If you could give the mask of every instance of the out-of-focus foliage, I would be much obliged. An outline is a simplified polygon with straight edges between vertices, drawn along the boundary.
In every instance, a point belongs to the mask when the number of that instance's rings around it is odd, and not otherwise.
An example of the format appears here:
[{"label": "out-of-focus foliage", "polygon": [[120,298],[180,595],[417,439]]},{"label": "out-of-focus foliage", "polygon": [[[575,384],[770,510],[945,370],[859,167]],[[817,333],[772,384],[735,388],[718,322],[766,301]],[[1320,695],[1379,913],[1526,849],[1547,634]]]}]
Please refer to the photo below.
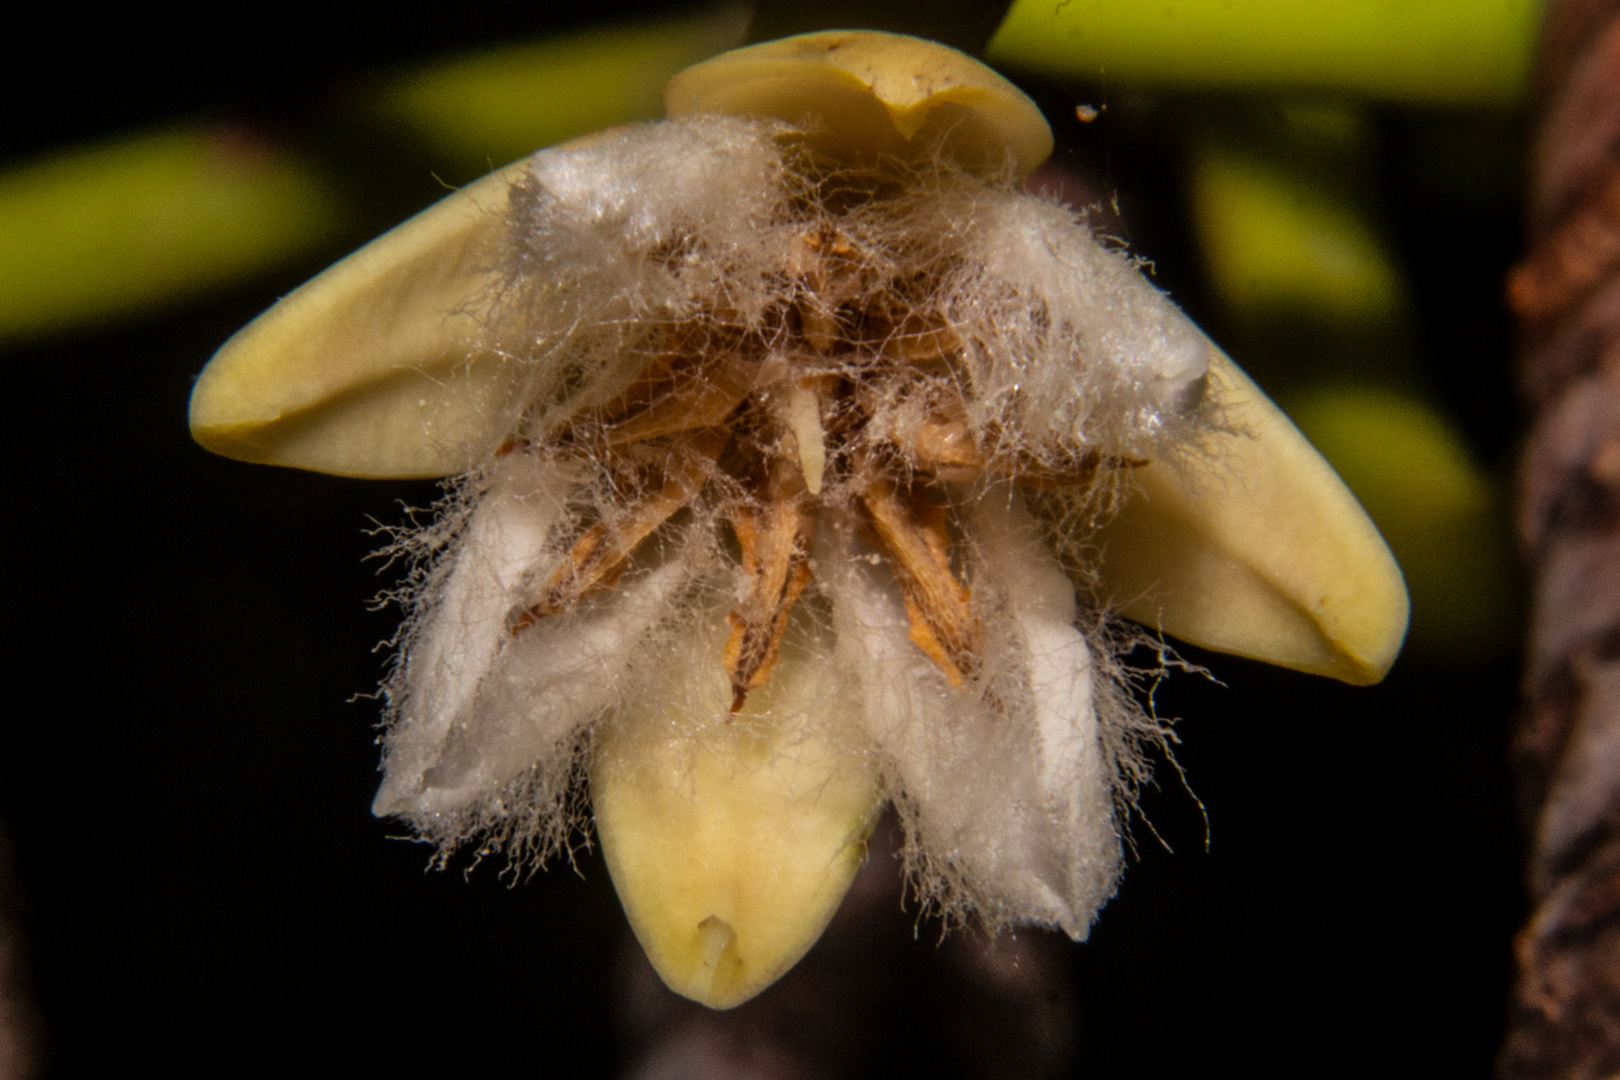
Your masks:
[{"label": "out-of-focus foliage", "polygon": [[1230,109],[1213,117],[1192,140],[1187,193],[1211,291],[1237,340],[1231,343],[1240,361],[1250,358],[1290,416],[1343,477],[1384,533],[1407,577],[1412,599],[1411,646],[1430,656],[1464,659],[1500,652],[1512,640],[1515,583],[1501,495],[1492,479],[1472,457],[1456,427],[1423,391],[1410,288],[1378,219],[1372,174],[1376,148],[1367,116],[1355,106],[1283,101]]},{"label": "out-of-focus foliage", "polygon": [[0,341],[106,319],[207,290],[309,253],[338,222],[343,209],[325,180],[301,157],[233,129],[185,126],[58,153],[0,174]]},{"label": "out-of-focus foliage", "polygon": [[1290,172],[1232,146],[1209,141],[1197,146],[1190,161],[1194,213],[1213,291],[1240,319],[1251,320],[1306,310],[1316,317],[1347,321],[1394,318],[1405,302],[1401,283],[1387,249],[1358,208],[1315,177]]},{"label": "out-of-focus foliage", "polygon": [[986,51],[990,61],[1020,69],[1128,84],[1228,91],[1278,89],[1326,90],[1402,102],[1504,104],[1524,96],[1542,0],[1161,0],[1127,3],[1111,0],[1017,0]]},{"label": "out-of-focus foliage", "polygon": [[662,116],[662,86],[678,70],[743,43],[750,15],[745,7],[727,7],[697,17],[599,28],[451,60],[392,78],[379,85],[363,108],[381,123],[403,125],[461,175],[444,179],[463,182],[544,146],[631,121]]},{"label": "out-of-focus foliage", "polygon": [[[268,144],[237,128],[190,125],[66,151],[0,173],[0,344],[158,308],[269,272],[348,237],[364,208],[352,204],[354,195],[299,146]],[[378,132],[404,132],[444,172],[443,179],[460,183],[545,145],[610,126],[661,114],[661,86],[676,70],[742,42],[748,16],[745,10],[729,6],[705,14],[594,29],[468,56],[380,80],[360,93],[352,111]]]}]

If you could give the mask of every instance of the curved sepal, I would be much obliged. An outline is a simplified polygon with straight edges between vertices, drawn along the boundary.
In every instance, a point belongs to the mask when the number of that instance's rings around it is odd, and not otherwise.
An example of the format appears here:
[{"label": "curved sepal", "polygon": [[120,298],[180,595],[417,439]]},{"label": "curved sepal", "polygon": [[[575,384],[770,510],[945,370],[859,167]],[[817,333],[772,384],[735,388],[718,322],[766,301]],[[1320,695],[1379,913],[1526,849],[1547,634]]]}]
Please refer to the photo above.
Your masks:
[{"label": "curved sepal", "polygon": [[200,374],[189,403],[192,435],[203,447],[232,458],[358,477],[436,477],[461,471],[490,447],[489,409],[507,390],[510,376],[497,357],[477,353],[479,325],[467,306],[484,293],[504,223],[508,189],[527,164],[521,162],[491,174],[438,202],[297,288],[226,342]]},{"label": "curved sepal", "polygon": [[882,800],[877,775],[863,754],[851,752],[847,737],[838,739],[843,709],[812,661],[785,656],[768,684],[751,694],[745,712],[728,717],[729,686],[716,679],[710,708],[694,708],[674,694],[664,709],[623,717],[600,732],[589,777],[596,828],[611,875],[630,924],[659,976],[675,992],[716,1009],[729,1009],[757,995],[791,968],[820,937],[865,857],[866,842]]},{"label": "curved sepal", "polygon": [[1403,577],[1383,538],[1350,491],[1293,424],[1231,360],[1212,347],[1210,390],[1230,430],[1212,436],[1208,457],[1189,463],[1156,462],[1134,470],[1137,488],[1120,513],[1097,535],[1103,553],[1101,598],[1121,614],[1194,644],[1363,685],[1378,682],[1393,662],[1405,637],[1410,607]]},{"label": "curved sepal", "polygon": [[1026,176],[1050,155],[1054,144],[1050,129],[1035,103],[998,73],[953,48],[907,35],[865,30],[833,30],[795,36],[736,49],[682,71],[669,81],[664,94],[666,113],[672,117],[707,112],[775,117],[806,128],[816,149],[835,158],[869,162],[881,154],[905,159],[931,152],[940,145],[966,168],[996,174],[1011,164],[1016,178]]}]

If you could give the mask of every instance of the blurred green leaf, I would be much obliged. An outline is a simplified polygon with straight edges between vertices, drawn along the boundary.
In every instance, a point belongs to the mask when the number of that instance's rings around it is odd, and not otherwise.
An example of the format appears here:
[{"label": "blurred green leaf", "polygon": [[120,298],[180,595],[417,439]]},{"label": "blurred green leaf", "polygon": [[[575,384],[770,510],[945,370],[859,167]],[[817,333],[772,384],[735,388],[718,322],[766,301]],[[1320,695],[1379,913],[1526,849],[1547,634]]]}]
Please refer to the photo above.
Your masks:
[{"label": "blurred green leaf", "polygon": [[184,126],[51,155],[0,174],[0,341],[32,336],[64,326],[98,321],[209,290],[295,259],[321,246],[339,222],[339,203],[317,173],[297,155],[258,142],[237,129]]},{"label": "blurred green leaf", "polygon": [[406,127],[414,138],[441,156],[456,180],[467,180],[542,147],[630,121],[662,116],[662,87],[669,77],[687,66],[743,43],[750,15],[746,7],[724,7],[695,17],[606,27],[454,59],[386,81],[365,108],[381,122]]},{"label": "blurred green leaf", "polygon": [[1474,459],[1453,424],[1421,395],[1407,281],[1377,221],[1371,178],[1375,145],[1361,112],[1354,106],[1275,102],[1213,112],[1192,138],[1188,192],[1207,277],[1240,359],[1257,358],[1261,381],[1356,494],[1391,546],[1406,576],[1413,604],[1409,644],[1420,653],[1457,660],[1496,656],[1510,646],[1518,591],[1500,491]]},{"label": "blurred green leaf", "polygon": [[[0,343],[110,319],[207,293],[308,256],[347,234],[352,211],[325,174],[303,155],[261,143],[242,130],[191,125],[144,133],[51,155],[0,173]],[[661,114],[662,83],[675,71],[744,40],[747,9],[729,6],[686,18],[592,30],[458,58],[385,81],[359,109],[374,126],[402,127],[438,157],[451,179],[464,181],[546,145],[613,125]]]},{"label": "blurred green leaf", "polygon": [[1387,247],[1350,191],[1332,178],[1281,167],[1263,156],[1229,144],[1199,139],[1191,154],[1189,181],[1195,221],[1212,288],[1233,313],[1245,320],[1309,311],[1318,317],[1346,324],[1394,318],[1403,306],[1401,277]]},{"label": "blurred green leaf", "polygon": [[1431,103],[1511,103],[1524,98],[1543,0],[1154,0],[1145,3],[1110,0],[1016,0],[985,52],[990,61],[1014,68],[1126,84],[1234,90],[1318,89],[1399,101]]}]

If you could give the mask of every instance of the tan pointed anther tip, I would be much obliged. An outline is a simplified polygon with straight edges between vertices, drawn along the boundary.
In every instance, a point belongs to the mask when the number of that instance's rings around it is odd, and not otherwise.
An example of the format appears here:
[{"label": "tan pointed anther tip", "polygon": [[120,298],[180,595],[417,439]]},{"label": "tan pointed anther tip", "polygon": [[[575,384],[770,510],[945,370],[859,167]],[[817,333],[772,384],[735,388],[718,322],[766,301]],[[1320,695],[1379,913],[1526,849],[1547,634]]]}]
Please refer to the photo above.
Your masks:
[{"label": "tan pointed anther tip", "polygon": [[653,967],[672,991],[715,1009],[730,1009],[756,996],[788,971],[820,937],[865,858],[867,838],[881,802],[876,774],[860,755],[850,753],[837,736],[837,724],[810,720],[796,707],[783,708],[784,690],[801,697],[818,692],[815,665],[790,663],[750,697],[745,712],[728,721],[729,686],[719,686],[712,710],[683,710],[678,702],[660,712],[618,719],[599,734],[589,781],[596,828],[608,867],[629,922]]},{"label": "tan pointed anther tip", "polygon": [[813,148],[838,160],[868,163],[882,157],[913,158],[940,149],[971,170],[992,175],[1010,167],[1015,179],[1025,177],[1050,155],[1054,144],[1050,129],[1037,106],[1014,85],[979,61],[944,45],[910,36],[867,30],[833,30],[801,35],[736,49],[677,73],[665,87],[665,112],[672,117],[708,112],[770,116],[808,130]]},{"label": "tan pointed anther tip", "polygon": [[1103,553],[1100,600],[1121,614],[1193,644],[1362,685],[1380,682],[1398,655],[1408,627],[1409,599],[1401,571],[1382,536],[1345,484],[1291,422],[1233,362],[1213,346],[1210,391],[1231,430],[1214,435],[1206,459],[1193,464],[1157,462],[1138,470],[1136,492],[1096,539]]}]

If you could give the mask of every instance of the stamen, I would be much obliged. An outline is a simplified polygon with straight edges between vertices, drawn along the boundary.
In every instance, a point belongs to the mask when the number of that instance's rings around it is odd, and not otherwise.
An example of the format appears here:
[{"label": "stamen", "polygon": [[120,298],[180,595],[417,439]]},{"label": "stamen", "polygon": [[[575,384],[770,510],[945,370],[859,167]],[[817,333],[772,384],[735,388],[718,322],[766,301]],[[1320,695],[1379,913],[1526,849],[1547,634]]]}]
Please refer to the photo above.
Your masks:
[{"label": "stamen", "polygon": [[911,448],[917,468],[945,481],[968,481],[974,479],[982,469],[984,461],[964,420],[940,420],[921,425]]},{"label": "stamen", "polygon": [[923,500],[901,500],[895,481],[885,477],[870,484],[861,497],[880,545],[887,554],[900,585],[912,626],[909,637],[931,658],[954,686],[976,675],[980,665],[980,628],[972,609],[972,592],[955,577],[949,563],[949,541],[944,510]]},{"label": "stamen", "polygon": [[724,431],[710,428],[671,446],[662,481],[655,493],[631,505],[611,522],[599,522],[583,533],[548,582],[541,601],[510,619],[508,629],[513,635],[535,624],[539,619],[564,613],[587,597],[615,584],[629,556],[643,540],[695,497],[708,478],[712,465],[731,437]]},{"label": "stamen", "polygon": [[807,489],[812,496],[820,495],[826,461],[825,436],[820,417],[820,399],[813,386],[795,384],[790,393],[788,411],[789,426],[798,445],[798,456]]},{"label": "stamen", "polygon": [[735,355],[726,363],[715,366],[715,370],[702,372],[696,380],[667,394],[658,404],[608,428],[605,434],[610,445],[619,446],[686,431],[718,425],[745,400],[753,388],[754,365]]},{"label": "stamen", "polygon": [[811,502],[803,496],[803,488],[784,477],[791,465],[779,457],[774,464],[764,507],[742,504],[731,509],[728,515],[741,550],[744,575],[749,579],[749,594],[728,616],[731,632],[723,658],[733,687],[732,713],[740,712],[749,691],[765,684],[774,668],[792,608],[812,577],[807,554],[815,521]]}]

